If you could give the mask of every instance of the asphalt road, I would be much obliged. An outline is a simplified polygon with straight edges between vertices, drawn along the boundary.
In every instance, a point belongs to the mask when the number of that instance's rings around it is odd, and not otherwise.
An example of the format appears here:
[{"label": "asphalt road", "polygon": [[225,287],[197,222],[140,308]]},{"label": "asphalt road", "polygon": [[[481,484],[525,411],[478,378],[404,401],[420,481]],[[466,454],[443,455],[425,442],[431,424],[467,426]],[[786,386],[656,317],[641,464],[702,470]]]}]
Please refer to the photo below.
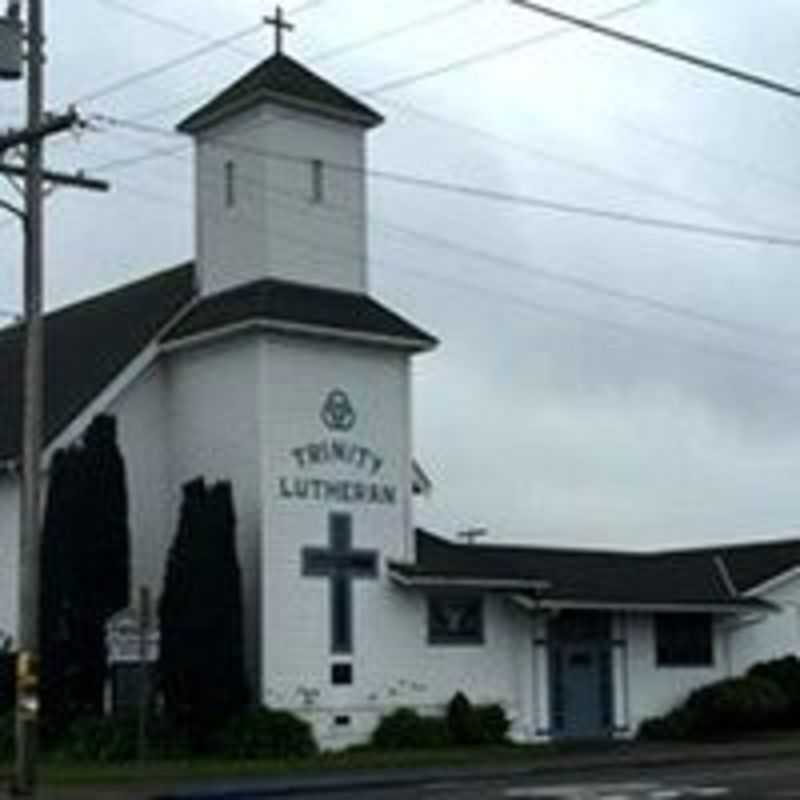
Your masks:
[{"label": "asphalt road", "polygon": [[[483,781],[469,780],[435,781],[418,786],[382,789],[343,789],[335,793],[305,793],[293,795],[304,800],[319,800],[340,797],[382,800],[531,800],[713,800],[800,800],[800,761],[769,759],[760,761],[681,767],[614,770],[603,770],[591,775],[584,772],[577,774],[549,774],[542,778],[517,776],[508,779]],[[247,795],[247,800],[258,800],[258,792]]]}]

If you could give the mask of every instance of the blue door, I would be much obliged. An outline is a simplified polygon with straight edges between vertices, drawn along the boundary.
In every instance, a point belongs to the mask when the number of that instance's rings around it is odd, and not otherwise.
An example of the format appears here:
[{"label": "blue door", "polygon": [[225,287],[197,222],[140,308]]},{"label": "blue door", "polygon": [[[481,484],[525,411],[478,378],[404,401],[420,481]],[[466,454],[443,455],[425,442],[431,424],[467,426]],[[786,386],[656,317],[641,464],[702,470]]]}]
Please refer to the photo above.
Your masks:
[{"label": "blue door", "polygon": [[603,627],[597,625],[598,620],[590,620],[593,624],[587,626],[587,620],[571,618],[554,625],[549,638],[550,656],[551,715],[553,735],[560,738],[598,738],[611,735],[611,644],[608,636],[603,635]]}]

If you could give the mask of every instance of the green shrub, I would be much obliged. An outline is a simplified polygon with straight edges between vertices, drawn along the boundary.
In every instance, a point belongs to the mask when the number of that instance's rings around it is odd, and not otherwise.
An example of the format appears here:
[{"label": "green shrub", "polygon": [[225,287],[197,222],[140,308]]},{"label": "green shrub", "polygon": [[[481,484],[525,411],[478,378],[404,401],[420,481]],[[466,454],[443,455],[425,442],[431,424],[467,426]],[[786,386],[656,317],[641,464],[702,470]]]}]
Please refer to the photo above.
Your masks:
[{"label": "green shrub", "polygon": [[121,719],[113,717],[89,717],[76,720],[69,728],[62,740],[55,748],[58,755],[66,759],[82,762],[95,762],[102,763],[134,761],[137,754],[137,725],[134,719]]},{"label": "green shrub", "polygon": [[264,708],[259,708],[241,713],[229,721],[214,739],[212,745],[213,750],[217,755],[239,759],[271,758],[278,759],[304,758],[315,754],[317,750],[310,724],[287,711],[281,711]]},{"label": "green shrub", "polygon": [[787,725],[792,726],[800,725],[800,659],[791,654],[781,658],[758,663],[751,667],[747,674],[750,677],[765,679],[777,684],[786,695],[790,706],[783,722]]},{"label": "green shrub", "polygon": [[[79,717],[62,736],[49,742],[48,747],[56,757],[66,760],[81,762],[114,763],[135,761],[138,756],[138,721],[135,716]],[[192,751],[186,735],[161,716],[148,719],[146,731],[146,749],[148,757],[163,758],[182,758],[191,755]]]},{"label": "green shrub", "polygon": [[0,716],[0,762],[8,762],[13,759],[15,750],[15,716],[13,712],[8,712]]},{"label": "green shrub", "polygon": [[693,713],[692,734],[697,736],[714,735],[760,730],[777,725],[784,718],[789,708],[789,699],[779,686],[766,679],[754,677],[743,677],[723,680],[692,692],[686,702],[686,708]]},{"label": "green shrub", "polygon": [[503,708],[499,704],[475,705],[473,710],[476,721],[480,744],[489,745],[502,744],[507,741],[507,734],[510,727],[510,723]]},{"label": "green shrub", "polygon": [[733,735],[776,727],[786,718],[790,702],[785,692],[774,682],[760,677],[748,676],[719,681],[700,688],[691,693],[685,703],[661,717],[645,720],[639,728],[639,737],[649,739],[699,739]]},{"label": "green shrub", "polygon": [[461,692],[457,692],[450,701],[447,706],[445,718],[452,741],[458,745],[469,746],[481,743],[481,733],[477,716],[469,699]]},{"label": "green shrub", "polygon": [[383,717],[372,734],[369,746],[382,750],[405,749],[432,749],[453,746],[495,745],[505,743],[510,724],[503,708],[497,704],[473,706],[465,695],[459,691],[448,704],[444,717],[423,716],[409,708],[400,708]]},{"label": "green shrub", "polygon": [[669,712],[664,716],[645,719],[641,724],[638,731],[638,737],[646,740],[657,741],[684,740],[692,737],[696,725],[693,712],[688,710],[684,705]]},{"label": "green shrub", "polygon": [[384,750],[407,749],[431,749],[447,746],[450,742],[450,737],[444,720],[436,717],[425,717],[408,708],[400,708],[381,718],[369,741],[374,748]]}]

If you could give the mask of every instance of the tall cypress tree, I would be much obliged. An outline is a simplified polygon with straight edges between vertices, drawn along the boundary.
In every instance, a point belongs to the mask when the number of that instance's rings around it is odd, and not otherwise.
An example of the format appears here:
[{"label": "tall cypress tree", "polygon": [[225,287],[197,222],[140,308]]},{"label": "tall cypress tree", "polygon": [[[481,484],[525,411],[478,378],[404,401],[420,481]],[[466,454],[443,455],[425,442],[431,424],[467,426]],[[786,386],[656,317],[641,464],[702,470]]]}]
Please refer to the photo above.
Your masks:
[{"label": "tall cypress tree", "polygon": [[130,566],[127,490],[124,463],[116,441],[116,422],[111,416],[101,415],[92,421],[81,444],[57,453],[53,459],[45,513],[42,546],[41,609],[42,699],[47,728],[57,733],[79,714],[96,714],[101,711],[106,670],[105,624],[109,616],[129,604]]},{"label": "tall cypress tree", "polygon": [[211,523],[213,539],[209,564],[214,566],[213,582],[208,589],[216,592],[213,623],[215,640],[218,644],[215,661],[216,676],[209,671],[207,678],[207,691],[214,696],[223,716],[228,716],[239,710],[247,700],[244,673],[243,608],[241,572],[236,552],[236,523],[232,487],[229,482],[220,482],[213,486],[209,494],[209,519]]},{"label": "tall cypress tree", "polygon": [[124,463],[117,444],[116,421],[112,416],[100,415],[93,420],[84,437],[80,469],[81,495],[79,523],[75,532],[74,553],[80,560],[73,571],[77,582],[74,588],[76,609],[80,622],[78,636],[80,671],[76,681],[80,705],[88,713],[101,713],[106,670],[105,624],[112,615],[130,603],[130,551],[128,521],[128,504]]},{"label": "tall cypress tree", "polygon": [[74,526],[78,517],[76,507],[79,494],[76,484],[80,469],[80,455],[77,447],[55,452],[51,465],[45,510],[41,550],[40,639],[41,665],[41,696],[46,734],[60,732],[75,714],[76,696],[70,681],[78,671],[75,629],[77,622],[75,613],[73,567],[75,557],[69,545],[74,539]]},{"label": "tall cypress tree", "polygon": [[235,549],[235,519],[231,485],[222,482],[209,489],[201,477],[184,485],[178,530],[168,555],[164,591],[159,603],[161,634],[160,671],[167,713],[188,733],[197,747],[203,748],[211,732],[224,720],[242,707],[246,699],[243,656],[241,576]]}]

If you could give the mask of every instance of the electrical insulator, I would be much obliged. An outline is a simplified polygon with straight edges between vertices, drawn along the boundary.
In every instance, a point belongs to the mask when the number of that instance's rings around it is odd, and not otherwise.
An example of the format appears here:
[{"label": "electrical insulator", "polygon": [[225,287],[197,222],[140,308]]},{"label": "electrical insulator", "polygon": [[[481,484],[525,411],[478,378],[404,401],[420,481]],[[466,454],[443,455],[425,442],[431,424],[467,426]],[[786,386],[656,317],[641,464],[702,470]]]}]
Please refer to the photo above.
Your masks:
[{"label": "electrical insulator", "polygon": [[22,76],[23,50],[22,46],[23,38],[23,30],[22,23],[18,16],[8,16],[0,17],[0,80],[19,80]]}]

